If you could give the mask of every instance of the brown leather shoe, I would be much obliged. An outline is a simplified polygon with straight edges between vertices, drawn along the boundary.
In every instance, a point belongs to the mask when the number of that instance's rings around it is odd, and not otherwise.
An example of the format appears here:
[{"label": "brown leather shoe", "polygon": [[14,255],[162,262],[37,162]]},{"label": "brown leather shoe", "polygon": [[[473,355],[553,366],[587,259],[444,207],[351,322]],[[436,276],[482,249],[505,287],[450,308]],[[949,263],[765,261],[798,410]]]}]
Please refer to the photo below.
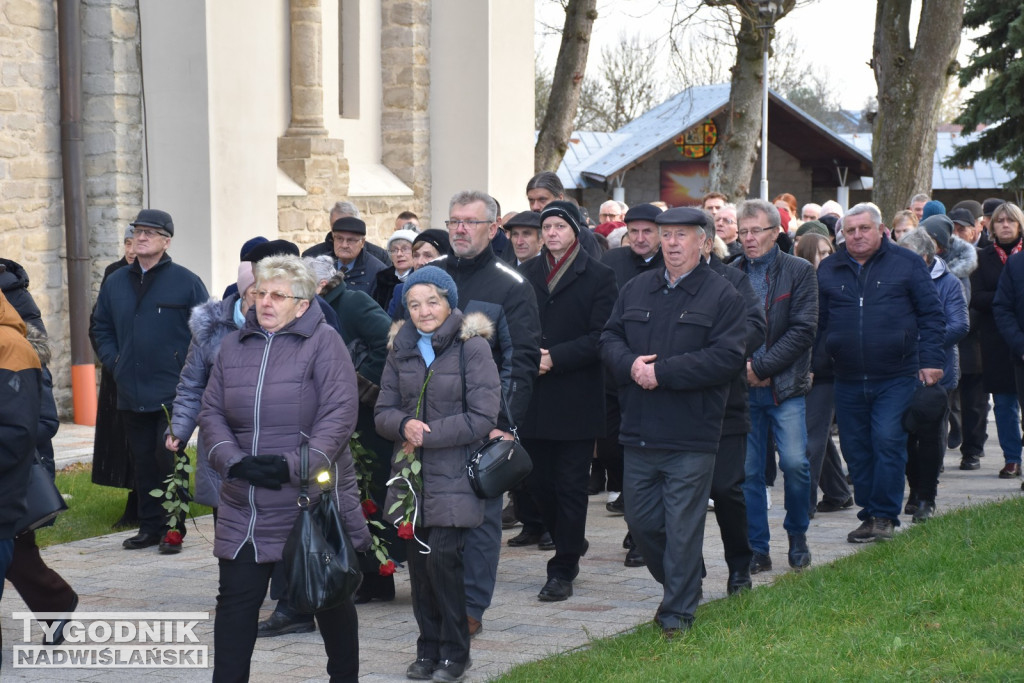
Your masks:
[{"label": "brown leather shoe", "polygon": [[472,638],[479,634],[482,630],[482,623],[478,620],[468,615],[467,614],[467,619],[469,635]]}]

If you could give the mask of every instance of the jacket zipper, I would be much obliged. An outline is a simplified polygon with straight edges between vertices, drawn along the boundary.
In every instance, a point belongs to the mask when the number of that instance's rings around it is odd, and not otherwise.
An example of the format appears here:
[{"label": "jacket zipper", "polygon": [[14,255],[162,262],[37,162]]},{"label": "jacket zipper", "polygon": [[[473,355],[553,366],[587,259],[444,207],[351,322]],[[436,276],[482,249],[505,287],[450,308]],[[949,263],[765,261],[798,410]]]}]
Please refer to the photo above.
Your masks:
[{"label": "jacket zipper", "polygon": [[[273,338],[262,335],[267,341],[258,375],[254,405],[254,435],[251,455],[255,456],[258,452],[258,442],[260,430],[259,421],[262,388],[269,354]],[[243,547],[247,541],[253,544],[255,560],[258,564],[258,549],[255,543],[254,534],[257,513],[254,500],[255,486],[250,483],[249,487],[248,498],[251,513],[246,535],[239,547]]]}]

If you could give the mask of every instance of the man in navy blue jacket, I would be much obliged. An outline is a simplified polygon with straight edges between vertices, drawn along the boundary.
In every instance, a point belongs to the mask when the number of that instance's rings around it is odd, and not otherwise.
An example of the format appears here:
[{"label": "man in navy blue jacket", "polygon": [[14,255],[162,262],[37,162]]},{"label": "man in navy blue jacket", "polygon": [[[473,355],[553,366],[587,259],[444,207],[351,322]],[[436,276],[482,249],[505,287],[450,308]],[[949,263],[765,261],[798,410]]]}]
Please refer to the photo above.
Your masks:
[{"label": "man in navy blue jacket", "polygon": [[817,273],[819,289],[819,342],[834,365],[836,410],[843,453],[849,465],[862,524],[848,535],[848,542],[863,543],[892,538],[903,499],[907,436],[900,422],[918,384],[933,385],[943,377],[945,317],[925,263],[918,255],[891,242],[885,235],[881,216],[875,204],[863,203],[852,207],[843,218],[844,245],[835,255],[822,261]]}]

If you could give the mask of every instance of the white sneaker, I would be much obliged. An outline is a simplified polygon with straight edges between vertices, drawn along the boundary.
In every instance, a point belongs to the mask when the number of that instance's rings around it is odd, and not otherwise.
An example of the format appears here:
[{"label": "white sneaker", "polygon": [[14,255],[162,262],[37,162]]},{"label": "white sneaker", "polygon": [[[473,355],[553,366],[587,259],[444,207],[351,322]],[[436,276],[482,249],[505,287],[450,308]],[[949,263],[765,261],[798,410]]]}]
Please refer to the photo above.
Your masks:
[{"label": "white sneaker", "polygon": [[766,487],[766,506],[768,510],[772,509],[772,504],[771,487]]},{"label": "white sneaker", "polygon": [[621,492],[609,491],[607,494],[607,503],[611,503],[617,500],[621,494]]},{"label": "white sneaker", "polygon": [[714,504],[714,500],[709,498],[708,504],[707,507],[707,511],[714,511],[715,507]]}]

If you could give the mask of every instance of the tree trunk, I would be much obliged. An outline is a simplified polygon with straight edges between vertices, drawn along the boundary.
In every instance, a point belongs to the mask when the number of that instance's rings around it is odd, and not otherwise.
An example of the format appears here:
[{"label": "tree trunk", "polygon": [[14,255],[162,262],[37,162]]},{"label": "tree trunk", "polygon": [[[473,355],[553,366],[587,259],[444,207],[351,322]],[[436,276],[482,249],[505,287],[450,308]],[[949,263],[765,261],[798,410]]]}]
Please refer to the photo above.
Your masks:
[{"label": "tree trunk", "polygon": [[899,210],[906,208],[910,197],[917,193],[931,194],[937,123],[941,103],[949,78],[959,69],[955,59],[960,41],[964,0],[923,0],[920,11],[920,21],[914,47],[910,46],[909,28],[911,0],[878,0],[877,4],[872,64],[878,91],[878,111],[874,126],[872,153],[874,171],[872,196],[886,222]]},{"label": "tree trunk", "polygon": [[535,172],[556,171],[566,151],[579,102],[590,44],[590,38],[594,21],[597,17],[596,0],[569,0],[566,6],[566,19],[552,81],[552,86],[547,109],[540,128],[535,150]]},{"label": "tree trunk", "polygon": [[[740,29],[736,36],[737,51],[735,64],[732,68],[730,100],[726,110],[724,131],[710,157],[709,190],[722,192],[736,203],[751,195],[749,186],[757,159],[758,145],[761,132],[764,73],[763,55],[764,47],[763,29],[758,27],[762,20],[758,15],[756,7],[742,1],[723,2],[713,0],[707,4],[717,5],[733,4],[741,13]],[[795,6],[795,0],[785,0],[775,22],[785,16]]]}]

